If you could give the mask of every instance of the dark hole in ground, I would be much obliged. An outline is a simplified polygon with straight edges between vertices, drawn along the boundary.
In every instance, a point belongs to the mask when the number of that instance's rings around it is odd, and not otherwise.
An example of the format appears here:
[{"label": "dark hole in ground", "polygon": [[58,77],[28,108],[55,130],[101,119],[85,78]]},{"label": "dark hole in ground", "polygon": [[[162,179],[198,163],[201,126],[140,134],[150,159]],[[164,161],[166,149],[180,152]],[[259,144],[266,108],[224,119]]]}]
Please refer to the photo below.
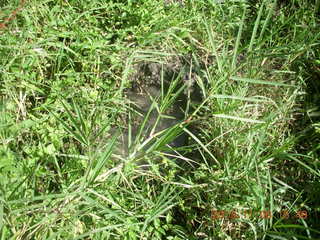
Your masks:
[{"label": "dark hole in ground", "polygon": [[[194,110],[191,106],[186,113],[187,101],[191,102],[195,100],[199,103],[202,97],[200,89],[192,78],[197,72],[182,61],[172,63],[164,64],[152,62],[144,62],[134,65],[135,72],[129,78],[131,85],[124,93],[129,102],[131,118],[125,125],[129,122],[131,123],[130,133],[128,129],[129,126],[125,126],[118,145],[120,146],[116,154],[128,156],[135,146],[134,141],[140,142],[149,138],[154,134],[159,136],[150,141],[141,151],[138,157],[154,150],[166,153],[171,160],[175,159],[175,163],[182,168],[191,163],[181,159],[184,157],[200,158],[202,156],[191,151],[185,151],[182,149],[187,149],[190,144],[190,137],[183,130],[180,126],[182,125],[194,133],[195,128],[185,123],[189,114]],[[129,146],[128,138],[131,134],[131,138],[132,146]],[[176,158],[172,156],[177,155],[176,149],[182,156]],[[192,94],[189,94],[189,99],[187,92],[192,90]],[[169,102],[168,107],[164,107],[167,101]],[[162,140],[159,146],[156,144]],[[197,167],[195,163],[191,166]],[[151,106],[155,107],[150,111]],[[197,158],[195,162],[200,162]],[[187,83],[192,82],[192,84]]]}]

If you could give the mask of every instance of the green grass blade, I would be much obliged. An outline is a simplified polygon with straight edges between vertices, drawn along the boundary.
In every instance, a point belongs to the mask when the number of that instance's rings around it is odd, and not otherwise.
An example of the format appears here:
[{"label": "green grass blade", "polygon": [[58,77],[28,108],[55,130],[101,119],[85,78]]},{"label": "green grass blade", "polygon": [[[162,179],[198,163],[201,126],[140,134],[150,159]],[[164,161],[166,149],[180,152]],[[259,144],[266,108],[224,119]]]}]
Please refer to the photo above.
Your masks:
[{"label": "green grass blade", "polygon": [[300,164],[302,166],[307,169],[313,174],[318,177],[320,177],[320,172],[315,170],[309,166],[305,163],[301,161],[295,157],[291,154],[292,155],[288,155],[288,159],[289,158]]},{"label": "green grass blade", "polygon": [[253,46],[255,42],[255,40],[257,33],[258,28],[260,24],[260,20],[262,15],[265,4],[265,1],[263,1],[260,6],[257,18],[256,19],[253,30],[251,37],[250,44],[249,42],[248,52],[251,52],[253,48]]},{"label": "green grass blade", "polygon": [[224,99],[228,99],[244,101],[251,102],[264,103],[268,103],[273,102],[269,99],[263,99],[256,97],[247,97],[235,96],[229,95],[217,94],[213,94],[215,95],[211,95],[210,98]]},{"label": "green grass blade", "polygon": [[228,115],[224,114],[212,114],[212,116],[219,118],[221,118],[235,120],[243,122],[251,123],[255,123],[260,124],[265,123],[264,121],[252,119],[247,118],[243,118],[235,116]]},{"label": "green grass blade", "polygon": [[249,83],[258,84],[268,85],[277,86],[290,87],[294,87],[293,85],[287,84],[282,83],[278,82],[267,81],[255,79],[245,78],[235,77],[231,77],[232,80],[237,81]]},{"label": "green grass blade", "polygon": [[90,174],[86,183],[87,184],[89,185],[93,183],[100,173],[106,162],[110,157],[112,153],[116,140],[119,137],[116,135],[114,135],[110,141],[110,142],[107,143],[107,147],[103,154],[97,161],[94,167],[95,168],[90,171]]},{"label": "green grass blade", "polygon": [[235,44],[233,55],[232,66],[232,70],[234,71],[236,69],[236,65],[238,53],[241,37],[242,35],[243,27],[245,23],[245,19],[247,11],[247,10],[246,6],[244,10],[243,9],[243,14],[241,20],[240,26],[238,32],[238,33]]},{"label": "green grass blade", "polygon": [[[277,2],[278,1],[274,0],[271,4],[271,8],[270,6],[267,17],[263,24],[263,26],[259,36],[259,39],[262,39],[265,32],[270,21],[272,16],[273,16],[276,6]],[[270,1],[267,3],[268,4]]]},{"label": "green grass blade", "polygon": [[[87,142],[85,138],[80,134],[72,129],[65,121],[60,118],[54,113],[48,109],[48,110],[56,120],[58,120],[63,126],[66,130],[70,134],[78,141],[84,145],[87,145]],[[76,126],[78,125],[75,121]],[[77,127],[76,128],[78,131]]]},{"label": "green grass blade", "polygon": [[74,108],[78,117],[79,122],[81,127],[78,127],[78,129],[81,133],[82,136],[86,139],[87,139],[88,131],[88,129],[85,121],[84,120],[83,115],[80,109],[79,108],[78,104],[75,103],[73,99],[72,102],[72,104],[73,110]]},{"label": "green grass blade", "polygon": [[217,50],[217,48],[214,37],[214,34],[212,30],[212,26],[208,24],[208,21],[204,20],[204,23],[206,28],[207,34],[209,38],[209,42],[210,44],[211,50],[213,54],[214,55],[217,62],[218,68],[220,74],[223,73],[222,62]]}]

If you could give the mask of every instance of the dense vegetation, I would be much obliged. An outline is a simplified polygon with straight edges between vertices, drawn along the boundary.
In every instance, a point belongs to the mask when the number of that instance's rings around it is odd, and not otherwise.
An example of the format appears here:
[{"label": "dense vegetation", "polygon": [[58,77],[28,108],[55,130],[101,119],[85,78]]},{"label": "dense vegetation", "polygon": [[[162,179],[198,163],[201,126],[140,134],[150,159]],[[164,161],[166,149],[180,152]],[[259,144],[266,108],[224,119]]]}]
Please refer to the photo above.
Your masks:
[{"label": "dense vegetation", "polygon": [[[107,0],[38,0],[20,1],[1,1],[0,24],[0,137],[0,239],[7,239],[261,239],[320,239],[320,169],[319,155],[320,119],[320,52],[319,1],[295,0],[228,1],[200,0]],[[185,118],[181,123],[150,137],[154,140],[149,146],[141,133],[130,145],[132,150],[129,156],[114,158],[117,131],[123,131],[132,125],[126,90],[143,81],[148,83],[154,74],[145,72],[142,66],[157,65],[161,81],[169,76],[171,85],[155,108],[161,112],[173,104],[182,91],[185,96]],[[188,143],[174,152],[177,160],[167,154],[167,144],[182,132],[188,136]],[[151,165],[147,169],[138,165],[142,158]],[[186,79],[192,80],[193,91],[186,89]]]}]

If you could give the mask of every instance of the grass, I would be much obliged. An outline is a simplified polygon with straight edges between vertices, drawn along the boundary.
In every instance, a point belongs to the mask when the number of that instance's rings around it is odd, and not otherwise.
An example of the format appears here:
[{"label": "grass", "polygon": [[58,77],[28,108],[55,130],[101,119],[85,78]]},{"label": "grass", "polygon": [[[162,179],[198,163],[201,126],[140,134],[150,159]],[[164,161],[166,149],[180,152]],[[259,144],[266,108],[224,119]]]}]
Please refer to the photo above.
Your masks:
[{"label": "grass", "polygon": [[[69,1],[29,0],[21,6],[18,0],[1,4],[0,75],[0,239],[263,239],[320,239],[319,224],[319,90],[320,60],[319,1],[278,1],[274,0],[252,1],[156,1],[152,0],[130,1],[119,0],[105,1]],[[163,90],[159,100],[152,105],[162,115],[185,93],[185,119],[171,128],[145,136],[149,114],[145,119],[136,138],[129,142],[131,148],[129,156],[115,158],[118,134],[135,125],[124,92],[141,76],[147,82],[151,75],[139,70],[139,65],[157,63],[161,68],[163,83],[166,72],[171,72],[171,84],[168,91]],[[188,135],[188,144],[172,153],[166,152],[167,144],[181,133]],[[143,169],[138,165],[141,160],[149,162],[150,168]],[[194,91],[185,85],[186,79],[192,80]]]}]

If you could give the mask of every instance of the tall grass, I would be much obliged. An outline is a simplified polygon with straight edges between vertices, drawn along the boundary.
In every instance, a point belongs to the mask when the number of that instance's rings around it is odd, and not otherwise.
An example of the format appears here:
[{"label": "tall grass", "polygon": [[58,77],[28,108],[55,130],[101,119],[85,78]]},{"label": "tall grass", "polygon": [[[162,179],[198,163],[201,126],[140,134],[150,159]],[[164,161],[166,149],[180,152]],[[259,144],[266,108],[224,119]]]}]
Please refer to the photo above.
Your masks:
[{"label": "tall grass", "polygon": [[[1,239],[314,239],[318,237],[319,191],[319,122],[318,115],[319,37],[318,22],[319,2],[266,0],[262,1],[133,1],[32,1],[27,1],[14,18],[1,29],[0,50],[0,223]],[[129,106],[125,91],[137,83],[138,75],[145,82],[152,81],[152,74],[144,72],[135,73],[138,65],[152,63],[162,67],[160,97],[149,96],[153,103],[139,126],[137,135],[129,132],[136,126],[133,109]],[[162,131],[156,131],[156,125],[166,116],[165,112],[180,100],[182,95],[185,102],[181,105],[186,117],[176,124]],[[127,131],[129,155],[115,157],[119,145],[118,138]],[[188,145],[173,150],[168,144],[180,134],[188,135]],[[14,1],[3,7],[0,20],[19,6],[19,1]],[[152,111],[157,111],[159,115],[150,131],[146,131]],[[138,163],[146,161],[150,167],[142,168]],[[168,88],[163,87],[168,78],[170,83]]]}]

